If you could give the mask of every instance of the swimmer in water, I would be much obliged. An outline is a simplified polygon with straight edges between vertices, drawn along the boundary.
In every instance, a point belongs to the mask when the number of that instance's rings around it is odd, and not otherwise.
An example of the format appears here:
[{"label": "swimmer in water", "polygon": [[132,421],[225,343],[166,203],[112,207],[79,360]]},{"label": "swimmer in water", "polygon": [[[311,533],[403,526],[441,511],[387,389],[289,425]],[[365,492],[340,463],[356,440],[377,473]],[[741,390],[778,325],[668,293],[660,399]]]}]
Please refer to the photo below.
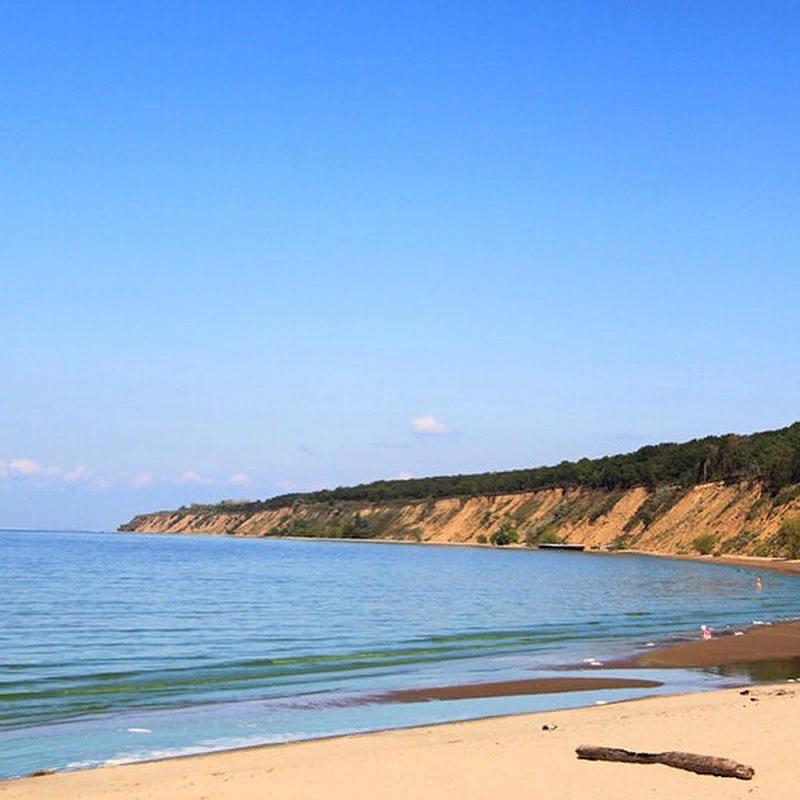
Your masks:
[{"label": "swimmer in water", "polygon": [[756,589],[760,591],[762,588],[762,580],[760,576],[759,575],[756,579]]}]

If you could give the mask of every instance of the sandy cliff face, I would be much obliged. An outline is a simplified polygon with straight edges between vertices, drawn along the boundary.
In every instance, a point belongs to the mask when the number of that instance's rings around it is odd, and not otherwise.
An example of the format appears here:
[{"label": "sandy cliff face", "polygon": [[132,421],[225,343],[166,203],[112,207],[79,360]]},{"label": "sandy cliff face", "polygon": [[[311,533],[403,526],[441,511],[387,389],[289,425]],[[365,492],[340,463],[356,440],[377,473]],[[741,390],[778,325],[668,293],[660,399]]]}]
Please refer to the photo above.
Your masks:
[{"label": "sandy cliff face", "polygon": [[623,491],[580,489],[553,489],[521,493],[422,501],[405,504],[297,504],[292,508],[247,512],[233,506],[157,512],[136,517],[120,529],[142,532],[227,534],[242,536],[292,535],[301,536],[351,536],[354,522],[359,521],[358,535],[371,538],[442,543],[478,543],[487,540],[503,523],[516,529],[521,544],[534,544],[543,534],[594,548],[629,548],[662,553],[690,553],[698,551],[698,537],[706,537],[704,544],[715,552],[766,555],[784,518],[800,514],[800,486],[782,492],[776,497],[764,492],[760,484],[727,485],[713,482],[688,489],[661,487],[651,492],[641,487]]}]

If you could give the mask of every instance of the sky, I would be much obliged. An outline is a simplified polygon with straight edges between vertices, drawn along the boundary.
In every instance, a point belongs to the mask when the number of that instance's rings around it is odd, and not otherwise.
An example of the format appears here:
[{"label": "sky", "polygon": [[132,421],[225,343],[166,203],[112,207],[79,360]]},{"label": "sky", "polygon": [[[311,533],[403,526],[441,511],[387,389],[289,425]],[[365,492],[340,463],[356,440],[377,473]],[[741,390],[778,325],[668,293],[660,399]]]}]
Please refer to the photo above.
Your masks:
[{"label": "sky", "polygon": [[43,2],[6,5],[0,37],[0,527],[113,529],[137,513],[225,499],[251,498],[392,478],[505,470],[634,450],[645,444],[778,428],[800,419],[800,224],[800,4],[793,2],[494,2],[310,2],[170,0]]}]

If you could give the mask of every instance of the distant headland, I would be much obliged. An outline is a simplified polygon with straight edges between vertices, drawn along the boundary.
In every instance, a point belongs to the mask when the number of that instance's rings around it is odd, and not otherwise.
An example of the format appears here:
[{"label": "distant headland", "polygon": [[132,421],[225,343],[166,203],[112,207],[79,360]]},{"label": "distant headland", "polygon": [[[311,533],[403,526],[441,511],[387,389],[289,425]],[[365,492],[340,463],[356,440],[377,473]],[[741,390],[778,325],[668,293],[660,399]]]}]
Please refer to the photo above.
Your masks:
[{"label": "distant headland", "polygon": [[372,539],[415,542],[533,546],[559,542],[584,544],[587,548],[695,555],[737,555],[800,558],[800,421],[782,429],[743,435],[710,436],[685,442],[648,445],[634,452],[534,468],[501,472],[383,481],[314,492],[286,494],[260,501],[224,502],[139,515],[120,527],[119,531],[223,534],[243,536]]}]

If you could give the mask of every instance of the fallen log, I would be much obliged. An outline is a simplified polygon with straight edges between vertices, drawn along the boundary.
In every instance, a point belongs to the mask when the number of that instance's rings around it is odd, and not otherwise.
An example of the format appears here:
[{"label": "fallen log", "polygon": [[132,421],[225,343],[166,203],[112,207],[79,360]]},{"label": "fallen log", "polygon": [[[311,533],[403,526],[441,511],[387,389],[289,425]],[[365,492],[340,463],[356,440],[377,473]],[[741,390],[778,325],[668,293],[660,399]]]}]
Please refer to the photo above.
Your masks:
[{"label": "fallen log", "polygon": [[678,751],[670,751],[658,753],[635,752],[622,749],[599,746],[581,745],[575,749],[579,759],[635,763],[659,763],[669,766],[694,772],[698,774],[704,774],[750,780],[756,772],[753,767],[725,758]]}]

